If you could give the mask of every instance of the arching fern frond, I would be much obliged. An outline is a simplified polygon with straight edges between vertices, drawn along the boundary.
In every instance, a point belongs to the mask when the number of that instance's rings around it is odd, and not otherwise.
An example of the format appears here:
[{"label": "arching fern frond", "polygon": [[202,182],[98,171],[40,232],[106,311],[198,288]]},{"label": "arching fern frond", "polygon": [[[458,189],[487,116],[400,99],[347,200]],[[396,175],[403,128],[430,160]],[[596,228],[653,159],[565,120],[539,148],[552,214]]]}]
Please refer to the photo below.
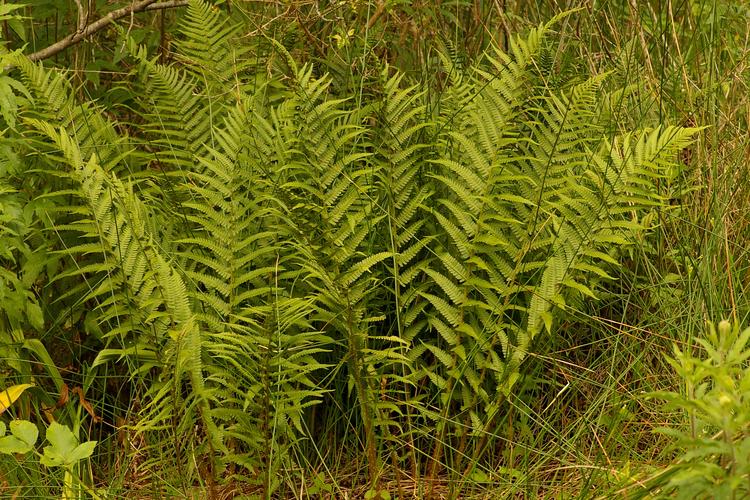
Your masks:
[{"label": "arching fern frond", "polygon": [[19,55],[12,60],[21,73],[21,78],[29,92],[32,102],[20,115],[22,120],[34,120],[54,125],[65,130],[66,133],[75,139],[85,157],[96,155],[101,165],[108,169],[117,168],[119,160],[126,150],[119,145],[123,142],[115,129],[113,123],[106,119],[102,109],[93,103],[79,103],[75,98],[73,90],[67,79],[59,73],[47,70],[39,63],[32,62],[23,56]]},{"label": "arching fern frond", "polygon": [[[72,170],[72,176],[80,185],[80,193],[88,207],[90,219],[78,223],[87,236],[97,236],[106,259],[115,264],[139,310],[142,324],[152,324],[167,335],[157,340],[164,348],[165,357],[161,366],[172,372],[170,379],[178,388],[186,376],[191,388],[190,397],[193,402],[215,449],[222,449],[221,438],[209,412],[208,394],[204,386],[200,332],[192,311],[185,283],[160,250],[157,241],[147,227],[148,213],[132,190],[132,186],[126,186],[114,174],[106,172],[100,167],[95,155],[86,161],[79,146],[64,130],[55,130],[51,125],[40,123],[41,131],[47,134],[60,149]],[[158,420],[164,405],[174,406],[173,398],[180,398],[181,391],[167,388],[168,386],[155,386],[150,405],[152,419],[146,418],[143,425],[159,426]],[[194,406],[185,402],[186,411]],[[183,418],[190,416],[188,411]]]},{"label": "arching fern frond", "polygon": [[213,95],[215,91],[223,91],[232,86],[234,77],[246,69],[253,59],[247,55],[251,47],[238,39],[239,27],[214,6],[203,0],[191,0],[184,17],[181,21],[179,33],[183,36],[174,42],[177,49],[177,54],[183,66],[201,78],[204,84],[211,88],[209,93]]}]

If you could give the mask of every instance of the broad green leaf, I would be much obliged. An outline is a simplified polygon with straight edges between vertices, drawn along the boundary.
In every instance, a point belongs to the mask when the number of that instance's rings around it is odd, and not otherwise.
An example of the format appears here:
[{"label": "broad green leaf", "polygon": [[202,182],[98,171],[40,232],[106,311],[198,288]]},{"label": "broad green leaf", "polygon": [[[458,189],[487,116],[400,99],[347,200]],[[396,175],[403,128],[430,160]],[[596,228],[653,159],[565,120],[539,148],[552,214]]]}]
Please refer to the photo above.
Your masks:
[{"label": "broad green leaf", "polygon": [[10,424],[10,431],[12,435],[29,446],[29,449],[33,447],[37,440],[39,432],[37,426],[33,423],[26,420],[13,420]]},{"label": "broad green leaf", "polygon": [[72,452],[69,457],[69,463],[73,464],[74,463],[87,458],[91,456],[97,444],[97,441],[87,441],[77,446]]},{"label": "broad green leaf", "polygon": [[16,437],[12,435],[8,435],[0,438],[0,453],[5,454],[22,454],[26,453],[30,451],[32,447],[27,443]]},{"label": "broad green leaf", "polygon": [[90,457],[97,442],[93,441],[89,441],[79,445],[76,437],[68,427],[55,422],[53,422],[48,429],[46,436],[51,445],[44,448],[44,453],[41,459],[42,464],[49,467],[58,466],[68,467],[85,458]]},{"label": "broad green leaf", "polygon": [[[24,454],[32,450],[38,436],[38,428],[32,423],[25,420],[13,420],[10,424],[10,430],[12,434],[0,437],[0,453],[7,454]],[[5,432],[5,424],[3,422],[2,426],[3,435]]]}]

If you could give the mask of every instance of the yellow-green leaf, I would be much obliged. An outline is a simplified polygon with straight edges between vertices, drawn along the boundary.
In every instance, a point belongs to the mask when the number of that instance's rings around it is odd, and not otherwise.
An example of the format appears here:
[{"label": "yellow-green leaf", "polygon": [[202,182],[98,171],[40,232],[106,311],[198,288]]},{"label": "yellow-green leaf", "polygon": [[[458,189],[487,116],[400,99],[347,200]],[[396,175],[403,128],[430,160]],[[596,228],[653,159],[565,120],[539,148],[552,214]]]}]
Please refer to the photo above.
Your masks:
[{"label": "yellow-green leaf", "polygon": [[0,413],[2,413],[6,410],[22,395],[25,390],[34,385],[35,384],[20,384],[9,387],[0,394]]}]

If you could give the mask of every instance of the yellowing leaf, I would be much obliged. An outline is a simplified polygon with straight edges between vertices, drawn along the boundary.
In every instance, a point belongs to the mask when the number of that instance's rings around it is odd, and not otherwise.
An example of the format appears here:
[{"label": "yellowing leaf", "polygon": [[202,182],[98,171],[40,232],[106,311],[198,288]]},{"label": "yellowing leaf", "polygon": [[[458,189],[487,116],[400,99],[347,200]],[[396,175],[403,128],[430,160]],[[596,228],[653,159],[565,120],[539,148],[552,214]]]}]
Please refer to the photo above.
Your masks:
[{"label": "yellowing leaf", "polygon": [[0,414],[9,408],[22,394],[25,390],[34,385],[35,384],[18,384],[10,387],[0,393]]}]

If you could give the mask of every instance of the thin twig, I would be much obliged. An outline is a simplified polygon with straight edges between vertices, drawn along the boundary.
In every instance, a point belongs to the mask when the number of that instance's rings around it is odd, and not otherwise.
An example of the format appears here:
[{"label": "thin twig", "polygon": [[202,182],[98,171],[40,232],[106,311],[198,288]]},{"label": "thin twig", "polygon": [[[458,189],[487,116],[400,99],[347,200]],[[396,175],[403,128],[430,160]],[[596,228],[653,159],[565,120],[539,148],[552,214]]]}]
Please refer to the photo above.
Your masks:
[{"label": "thin twig", "polygon": [[78,19],[76,28],[76,32],[81,32],[85,27],[87,23],[88,12],[83,7],[80,0],[75,0],[77,8]]},{"label": "thin twig", "polygon": [[366,27],[368,29],[372,28],[377,21],[385,11],[386,3],[384,0],[380,0],[377,4],[375,12],[372,15],[367,22]]},{"label": "thin twig", "polygon": [[76,32],[43,49],[29,55],[28,58],[33,61],[39,61],[53,56],[78,43],[84,39],[103,29],[112,23],[126,16],[141,12],[181,7],[188,5],[188,0],[175,0],[158,2],[155,0],[140,0],[126,7],[114,10],[101,18],[91,23],[79,28]]}]

